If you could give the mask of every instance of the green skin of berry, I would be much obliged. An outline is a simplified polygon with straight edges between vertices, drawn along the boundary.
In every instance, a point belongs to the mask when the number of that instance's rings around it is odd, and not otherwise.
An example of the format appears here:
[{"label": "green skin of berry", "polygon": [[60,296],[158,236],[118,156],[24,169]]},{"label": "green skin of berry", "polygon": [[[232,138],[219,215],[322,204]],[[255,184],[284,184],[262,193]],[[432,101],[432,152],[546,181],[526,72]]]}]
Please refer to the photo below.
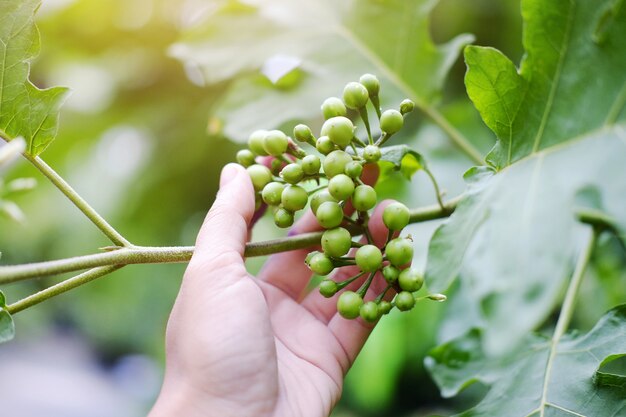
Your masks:
[{"label": "green skin of berry", "polygon": [[284,162],[281,161],[277,159],[273,159],[271,162],[271,164],[270,169],[273,175],[278,176],[284,165]]},{"label": "green skin of berry", "polygon": [[415,104],[412,100],[408,99],[406,99],[401,102],[400,107],[400,111],[402,115],[412,112],[414,110]]},{"label": "green skin of berry", "polygon": [[329,119],[333,117],[342,116],[346,116],[347,112],[346,107],[341,99],[334,97],[330,97],[325,100],[322,105],[321,108],[324,119]]},{"label": "green skin of berry", "polygon": [[291,226],[294,222],[294,217],[293,213],[283,208],[278,208],[274,214],[274,220],[276,225],[281,228],[286,228]]},{"label": "green skin of berry", "polygon": [[309,175],[315,175],[319,173],[321,166],[321,162],[319,157],[315,155],[307,155],[302,159],[301,164],[304,174]]},{"label": "green skin of berry", "polygon": [[376,321],[380,318],[380,314],[378,306],[374,301],[370,301],[365,303],[361,306],[359,311],[361,318],[368,322],[372,323]]},{"label": "green skin of berry", "polygon": [[381,315],[385,315],[389,313],[393,307],[393,306],[390,302],[386,301],[382,300],[384,301],[381,301],[378,307],[380,316]]},{"label": "green skin of berry", "polygon": [[360,77],[359,81],[367,90],[370,97],[374,97],[378,96],[380,89],[380,83],[376,76],[369,74],[365,74]]},{"label": "green skin of berry", "polygon": [[328,201],[321,204],[318,208],[316,212],[316,217],[319,223],[323,228],[328,229],[334,228],[338,226],[342,223],[344,214],[343,210],[339,204],[335,202]]},{"label": "green skin of berry", "polygon": [[388,229],[391,230],[397,231],[401,230],[408,225],[410,218],[410,213],[408,208],[404,204],[397,202],[395,202],[390,204],[384,209],[382,219],[383,217],[383,222]]},{"label": "green skin of berry", "polygon": [[332,197],[328,191],[327,190],[323,190],[314,194],[311,199],[310,204],[312,210],[314,214],[316,214],[319,207],[322,203],[329,201],[336,202],[336,199]]},{"label": "green skin of berry", "polygon": [[284,208],[290,211],[294,212],[302,209],[306,206],[308,199],[308,193],[302,187],[294,185],[288,185],[283,191],[281,198],[281,202]]},{"label": "green skin of berry", "polygon": [[353,180],[345,174],[339,174],[329,180],[328,186],[328,190],[331,195],[337,200],[342,201],[348,199],[353,193],[355,188]]},{"label": "green skin of berry", "polygon": [[343,93],[343,98],[344,102],[348,108],[353,109],[359,109],[365,106],[369,98],[369,93],[367,89],[361,84],[357,82],[350,82],[345,86]]},{"label": "green skin of berry", "polygon": [[315,274],[324,276],[329,274],[334,268],[332,260],[322,253],[316,253],[310,260],[308,264],[309,267]]},{"label": "green skin of berry", "polygon": [[366,162],[377,162],[381,157],[381,152],[379,147],[374,145],[367,145],[364,149],[363,154],[363,158],[364,158]]},{"label": "green skin of berry", "polygon": [[324,172],[329,179],[337,175],[344,173],[345,168],[347,164],[353,162],[352,158],[349,154],[344,151],[340,150],[336,150],[329,153],[324,160],[323,164]]},{"label": "green skin of berry", "polygon": [[392,265],[387,265],[389,266],[385,266],[382,270],[383,277],[384,277],[387,283],[391,284],[395,283],[398,279],[399,278],[400,270]]},{"label": "green skin of berry", "polygon": [[299,141],[304,142],[308,142],[314,139],[311,129],[306,125],[302,124],[298,124],[300,125],[295,126],[293,132],[294,138]]},{"label": "green skin of berry", "polygon": [[286,135],[282,132],[278,130],[272,130],[267,133],[264,138],[263,143],[263,147],[268,154],[275,156],[279,156],[286,152],[288,145],[288,140]]},{"label": "green skin of berry", "polygon": [[350,161],[352,162],[347,163],[344,170],[344,173],[350,177],[354,179],[360,178],[361,175],[363,171],[363,167],[359,162],[355,161]]},{"label": "green skin of berry", "polygon": [[323,251],[327,256],[338,258],[348,253],[351,247],[351,240],[352,238],[348,230],[339,227],[337,228],[328,230],[324,232],[321,239],[321,243]]},{"label": "green skin of berry", "polygon": [[330,280],[324,280],[320,283],[319,288],[319,290],[320,294],[327,298],[333,297],[337,292],[339,288],[338,287],[338,286],[334,281]]},{"label": "green skin of berry", "polygon": [[360,308],[363,304],[363,300],[357,293],[350,291],[344,291],[340,296],[337,302],[337,309],[341,316],[347,319],[354,319],[358,317],[360,313]]},{"label": "green skin of berry", "polygon": [[403,238],[397,238],[392,240],[387,244],[385,252],[388,260],[392,265],[396,266],[400,266],[404,265],[408,263],[412,260],[413,256],[413,247],[412,243],[409,239]]},{"label": "green skin of berry", "polygon": [[268,132],[265,130],[257,130],[251,134],[248,140],[248,146],[253,153],[257,155],[264,156],[269,155],[265,150],[263,145],[265,136]]},{"label": "green skin of berry", "polygon": [[281,172],[280,175],[285,181],[291,184],[296,184],[301,181],[304,177],[304,172],[302,168],[299,164],[295,163],[291,163],[284,167]]},{"label": "green skin of berry", "polygon": [[382,254],[379,248],[373,245],[364,245],[357,250],[355,255],[357,267],[358,265],[361,271],[369,272],[373,272],[381,268],[382,264],[383,258]]},{"label": "green skin of berry", "polygon": [[377,201],[377,196],[376,192],[373,187],[366,185],[360,185],[355,188],[352,198],[352,203],[355,209],[359,211],[368,211],[376,205]]},{"label": "green skin of berry", "polygon": [[256,164],[255,165],[249,166],[247,170],[251,178],[253,186],[256,191],[261,191],[268,183],[272,181],[272,174],[270,170],[266,167],[262,165]]},{"label": "green skin of berry", "polygon": [[285,187],[283,184],[276,182],[269,182],[263,189],[262,194],[262,198],[265,203],[269,205],[275,206],[281,204],[281,196],[283,191]]},{"label": "green skin of berry", "polygon": [[322,136],[316,140],[316,148],[321,154],[326,155],[327,155],[335,149],[335,144],[326,136]]},{"label": "green skin of berry", "polygon": [[251,166],[251,165],[255,164],[255,156],[253,152],[247,149],[243,149],[239,151],[238,151],[236,155],[236,159],[238,163],[245,167]]},{"label": "green skin of berry", "polygon": [[415,292],[421,289],[424,283],[424,279],[421,273],[417,269],[413,268],[407,268],[401,272],[398,279],[398,283],[401,289],[405,291],[411,292]]},{"label": "green skin of berry", "polygon": [[382,113],[380,121],[380,127],[382,131],[390,135],[394,134],[402,129],[404,120],[402,115],[399,111],[390,109]]},{"label": "green skin of berry", "polygon": [[321,136],[328,136],[332,142],[342,148],[344,148],[350,144],[354,135],[354,126],[350,119],[342,116],[338,116],[327,120],[323,125],[321,131]]},{"label": "green skin of berry", "polygon": [[413,308],[415,304],[415,300],[412,294],[406,291],[402,291],[396,295],[394,302],[397,308],[401,311],[408,311]]},{"label": "green skin of berry", "polygon": [[318,251],[313,251],[309,253],[308,253],[305,259],[305,264],[308,265],[313,257],[317,254],[322,253]]}]

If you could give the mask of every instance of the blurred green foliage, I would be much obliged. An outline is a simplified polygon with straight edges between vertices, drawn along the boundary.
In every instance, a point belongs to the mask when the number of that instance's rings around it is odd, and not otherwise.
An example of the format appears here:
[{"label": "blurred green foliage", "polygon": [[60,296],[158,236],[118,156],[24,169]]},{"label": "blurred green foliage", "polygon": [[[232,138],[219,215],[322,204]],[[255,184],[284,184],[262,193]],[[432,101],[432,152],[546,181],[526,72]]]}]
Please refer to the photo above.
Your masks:
[{"label": "blurred green foliage", "polygon": [[[210,14],[222,1],[110,0],[105,2],[57,0],[45,2],[37,20],[42,34],[42,53],[33,66],[32,77],[37,86],[66,85],[74,90],[62,113],[59,135],[43,157],[129,240],[144,245],[190,245],[215,194],[221,166],[233,160],[238,146],[219,134],[215,109],[232,83],[224,80],[207,87],[194,84],[199,74],[167,55],[171,45],[180,39],[181,31],[199,10]],[[334,416],[413,416],[446,414],[479,398],[480,387],[467,391],[453,401],[443,402],[423,366],[424,355],[436,342],[456,334],[464,324],[455,321],[450,312],[463,310],[462,299],[442,304],[424,303],[409,314],[393,314],[381,321],[348,376],[343,398]],[[18,338],[35,338],[52,324],[74,326],[105,359],[132,352],[144,353],[162,360],[164,327],[184,269],[184,265],[129,266],[108,277],[15,316]],[[49,184],[41,180],[35,191],[15,197],[28,221],[19,225],[0,217],[0,249],[3,263],[11,264],[53,259],[92,252],[108,243],[96,229]],[[521,20],[518,0],[488,1],[441,0],[431,14],[430,32],[436,43],[446,42],[460,33],[473,33],[477,44],[497,47],[516,62],[521,54]],[[626,261],[616,238],[602,241],[592,271],[603,279],[585,281],[576,318],[578,326],[589,329],[601,314],[626,296],[622,285]],[[438,128],[420,118],[410,120],[412,134],[403,139],[423,153],[448,196],[458,195],[464,188],[461,174],[471,165]],[[467,99],[463,83],[464,65],[459,59],[453,66],[442,96],[442,112],[486,154],[495,140]],[[398,174],[377,185],[380,196],[399,199],[412,206],[434,203],[434,195],[426,177],[419,173],[409,185]],[[427,244],[437,222],[411,226],[410,231],[416,238],[416,265],[424,267]],[[3,287],[9,302],[51,284],[57,278]],[[266,217],[256,226],[254,240],[275,237],[278,233]],[[25,161],[11,170],[6,179],[39,176]],[[252,273],[262,265],[263,259],[252,259],[247,263]],[[235,56],[243,52],[234,48],[227,51]],[[251,97],[250,107],[263,97]],[[354,67],[355,75],[365,71]],[[254,80],[262,76],[251,72]]]}]

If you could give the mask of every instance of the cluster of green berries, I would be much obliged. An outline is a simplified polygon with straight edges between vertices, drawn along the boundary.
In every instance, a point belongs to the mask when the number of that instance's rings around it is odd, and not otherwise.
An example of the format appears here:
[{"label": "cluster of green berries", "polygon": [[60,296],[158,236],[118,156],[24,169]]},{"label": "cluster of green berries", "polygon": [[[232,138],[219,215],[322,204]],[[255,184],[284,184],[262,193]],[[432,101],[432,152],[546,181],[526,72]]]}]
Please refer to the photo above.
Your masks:
[{"label": "cluster of green berries", "polygon": [[[237,161],[248,169],[256,195],[257,208],[264,204],[273,208],[274,223],[283,229],[293,224],[295,213],[309,205],[321,227],[325,229],[321,241],[322,251],[309,253],[305,262],[316,275],[326,276],[337,268],[356,265],[361,272],[340,283],[325,278],[320,285],[321,294],[330,298],[361,276],[368,275],[358,292],[345,291],[338,297],[337,308],[342,317],[352,319],[359,316],[368,321],[375,321],[395,307],[402,311],[411,310],[416,300],[413,294],[423,286],[423,277],[415,268],[402,268],[411,262],[414,251],[410,237],[393,238],[394,232],[400,232],[409,222],[410,216],[408,208],[399,202],[386,207],[383,214],[383,222],[390,232],[387,241],[382,249],[374,245],[369,234],[365,233],[367,245],[353,241],[351,230],[366,230],[371,210],[376,206],[378,199],[375,189],[362,181],[365,164],[378,162],[384,154],[380,147],[403,127],[405,115],[413,110],[415,104],[407,99],[400,104],[399,110],[392,109],[381,111],[379,101],[380,83],[374,75],[364,74],[358,82],[350,82],[344,88],[343,99],[332,97],[325,100],[321,107],[324,120],[319,136],[315,137],[309,125],[300,124],[293,129],[293,140],[279,130],[253,132],[248,141],[248,148],[238,152]],[[387,280],[387,288],[373,301],[364,302],[363,298],[378,272]],[[370,102],[377,116],[380,133],[374,139],[366,106]],[[358,112],[365,126],[366,134],[359,138],[356,127],[348,115],[349,110]],[[382,299],[390,288],[398,292],[393,302]],[[348,217],[346,207],[353,207],[355,214]]]}]

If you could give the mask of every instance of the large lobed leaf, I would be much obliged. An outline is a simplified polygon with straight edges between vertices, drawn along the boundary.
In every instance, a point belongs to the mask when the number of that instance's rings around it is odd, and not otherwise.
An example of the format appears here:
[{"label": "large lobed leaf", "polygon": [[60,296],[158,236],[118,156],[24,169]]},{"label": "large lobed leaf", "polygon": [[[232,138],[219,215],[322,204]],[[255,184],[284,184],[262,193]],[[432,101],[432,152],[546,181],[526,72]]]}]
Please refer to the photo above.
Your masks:
[{"label": "large lobed leaf", "polygon": [[426,359],[426,364],[445,397],[453,396],[466,387],[478,381],[490,386],[490,390],[481,402],[472,409],[457,415],[457,417],[482,417],[505,416],[509,417],[570,416],[592,417],[609,416],[620,416],[626,414],[626,376],[604,371],[602,367],[626,354],[626,304],[612,310],[602,317],[593,329],[585,335],[567,337],[557,341],[536,336],[527,339],[522,347],[514,353],[499,360],[489,359],[481,349],[480,332],[475,330],[434,349]]},{"label": "large lobed leaf", "polygon": [[[430,0],[358,0],[339,2],[328,0],[260,0],[254,8],[230,1],[219,10],[196,23],[181,40],[171,48],[172,55],[183,61],[192,73],[200,74],[204,83],[213,83],[237,78],[216,113],[226,135],[237,140],[245,140],[253,129],[275,127],[290,120],[319,118],[319,106],[326,97],[340,95],[344,84],[356,80],[363,72],[373,72],[381,78],[385,97],[397,101],[408,96],[424,107],[432,105],[440,94],[444,80],[460,49],[472,39],[470,35],[462,35],[441,46],[434,45],[428,31],[428,14],[437,2]],[[280,83],[281,65],[284,74],[297,73],[287,85]]]},{"label": "large lobed leaf", "polygon": [[602,26],[602,41],[593,38],[603,15],[614,2],[557,1],[523,0],[522,7],[524,22],[524,42],[527,52],[520,74],[502,54],[492,49],[472,47],[465,48],[468,71],[466,79],[468,92],[486,123],[500,138],[489,159],[494,168],[475,168],[467,172],[468,188],[467,195],[451,218],[435,232],[430,245],[426,278],[431,291],[444,291],[459,275],[465,280],[463,288],[470,293],[465,297],[474,302],[485,326],[484,338],[487,350],[492,353],[512,348],[526,333],[544,320],[557,302],[578,250],[579,238],[584,228],[577,222],[574,212],[579,205],[600,209],[615,219],[617,229],[626,232],[626,134],[623,126],[613,123],[624,119],[624,84],[626,80],[626,8],[617,8],[612,21]]},{"label": "large lobed leaf", "polygon": [[29,80],[29,61],[38,54],[40,45],[39,33],[34,21],[34,15],[40,4],[40,0],[0,0],[0,136],[10,140],[22,136],[27,142],[26,152],[35,157],[46,149],[57,133],[58,111],[68,90],[59,87],[42,90],[34,86]]},{"label": "large lobed leaf", "polygon": [[601,1],[559,0],[547,2],[539,0],[524,0],[521,5],[525,23],[523,42],[526,52],[519,71],[507,57],[493,48],[470,46],[465,49],[465,58],[468,69],[465,80],[468,94],[486,123],[496,134],[499,140],[487,158],[488,162],[499,169],[535,152],[570,140],[574,137],[626,118],[624,107],[626,100],[626,9],[620,6],[621,1],[609,0]]}]

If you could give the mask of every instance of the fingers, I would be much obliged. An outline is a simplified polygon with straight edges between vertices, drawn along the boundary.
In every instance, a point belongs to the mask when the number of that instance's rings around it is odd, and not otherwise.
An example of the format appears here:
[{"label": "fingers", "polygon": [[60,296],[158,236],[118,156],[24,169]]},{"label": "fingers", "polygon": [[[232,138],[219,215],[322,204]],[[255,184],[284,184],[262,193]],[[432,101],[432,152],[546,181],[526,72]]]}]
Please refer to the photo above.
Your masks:
[{"label": "fingers", "polygon": [[[333,297],[329,298],[325,298],[316,289],[306,296],[302,303],[303,307],[310,311],[317,319],[325,323],[329,323],[334,317],[337,313],[336,304],[339,293]],[[378,205],[371,218],[369,224],[369,228],[376,246],[381,247],[386,241],[388,230],[384,225],[382,221],[382,213],[387,206],[393,202],[392,200],[385,200]],[[366,295],[367,300],[373,299],[386,287],[386,283],[379,274],[376,275]],[[335,282],[340,282],[354,276],[361,271],[355,266],[350,267],[343,267],[336,271],[332,278]],[[346,290],[356,290],[368,276],[364,276],[347,286]],[[362,238],[362,243],[366,240]],[[375,295],[370,297],[370,293]]]},{"label": "fingers", "polygon": [[[299,299],[307,285],[312,275],[312,273],[304,263],[306,256],[312,249],[305,249],[281,253],[272,256],[266,263],[258,278],[281,289],[292,298]],[[306,211],[299,221],[293,226],[289,233],[290,236],[308,232],[322,230],[311,210],[307,208]],[[362,180],[369,184],[374,184],[378,178],[379,170],[376,164],[367,164],[362,175]],[[353,212],[353,209],[350,204],[345,213],[350,216]]]},{"label": "fingers", "polygon": [[228,164],[223,168],[220,180],[220,188],[213,205],[209,211],[201,228],[197,238],[195,251],[190,263],[190,267],[204,267],[216,262],[225,263],[240,262],[243,266],[243,255],[248,231],[247,227],[253,215],[255,203],[253,187],[249,176],[244,168],[236,164]]}]

